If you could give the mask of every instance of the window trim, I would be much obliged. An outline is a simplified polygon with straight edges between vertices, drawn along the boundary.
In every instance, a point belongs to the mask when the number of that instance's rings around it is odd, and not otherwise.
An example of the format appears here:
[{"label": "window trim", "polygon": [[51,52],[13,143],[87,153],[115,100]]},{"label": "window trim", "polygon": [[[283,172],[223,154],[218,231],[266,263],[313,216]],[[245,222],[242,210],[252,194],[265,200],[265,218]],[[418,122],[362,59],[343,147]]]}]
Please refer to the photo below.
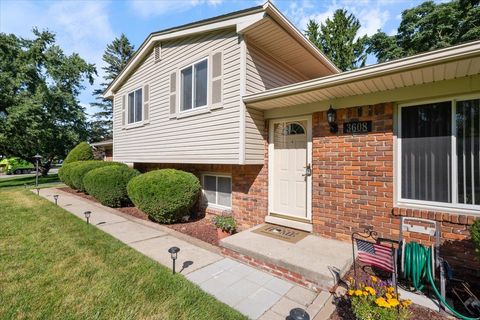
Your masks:
[{"label": "window trim", "polygon": [[[232,174],[222,173],[205,172],[201,174],[202,193],[204,196],[206,207],[209,208],[224,210],[232,210],[233,190]],[[205,177],[207,176],[212,176],[216,178],[216,191],[215,189],[216,197],[216,202],[218,202],[218,177],[230,178],[230,206],[226,206],[215,203],[209,203],[207,199],[206,199],[204,187],[205,183]]]},{"label": "window trim", "polygon": [[[182,113],[186,113],[204,109],[209,107],[210,103],[210,72],[210,56],[205,56],[179,68],[178,74],[179,84],[179,105],[178,109],[180,114]],[[204,62],[202,61],[207,61],[207,68],[206,99],[206,104],[198,107],[194,107],[195,97],[195,70],[194,66],[199,63]],[[183,88],[182,71],[189,68],[192,67],[192,107],[186,110],[182,110]]]},{"label": "window trim", "polygon": [[[418,100],[397,104],[395,115],[395,126],[394,157],[395,164],[394,165],[394,184],[395,188],[394,197],[394,203],[395,207],[411,207],[419,209],[458,213],[469,213],[480,214],[480,205],[458,203],[458,168],[457,164],[458,160],[457,153],[457,127],[456,120],[457,102],[469,100],[480,99],[480,94],[457,95],[425,100]],[[407,107],[449,101],[451,104],[451,150],[452,157],[451,164],[451,176],[452,184],[451,193],[452,203],[434,201],[420,200],[402,198],[401,192],[402,188],[401,180],[402,168],[401,158],[402,152],[402,134],[401,129],[402,121],[401,114],[402,108]]]},{"label": "window trim", "polygon": [[[131,90],[126,93],[126,105],[127,103],[126,109],[127,117],[126,126],[127,128],[132,127],[138,126],[144,123],[144,91],[143,86],[140,86],[135,89]],[[139,90],[141,90],[141,115],[142,119],[138,121],[129,122],[129,96],[132,92],[133,93],[134,103],[133,101],[134,111],[134,119],[136,114],[135,109],[135,105],[136,97],[135,92]]]}]

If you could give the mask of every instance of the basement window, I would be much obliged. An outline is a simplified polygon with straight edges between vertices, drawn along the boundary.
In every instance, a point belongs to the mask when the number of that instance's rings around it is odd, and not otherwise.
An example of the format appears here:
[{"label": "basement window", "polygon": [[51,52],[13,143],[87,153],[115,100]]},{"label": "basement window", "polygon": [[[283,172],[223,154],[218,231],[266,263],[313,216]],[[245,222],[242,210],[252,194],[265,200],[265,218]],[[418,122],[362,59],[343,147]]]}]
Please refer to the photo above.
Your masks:
[{"label": "basement window", "polygon": [[397,143],[398,160],[397,167],[400,173],[398,181],[399,202],[437,207],[472,210],[480,210],[480,98],[455,99],[422,104],[399,106],[399,131]]},{"label": "basement window", "polygon": [[203,185],[203,192],[205,199],[207,205],[209,206],[222,208],[227,209],[231,208],[231,203],[232,199],[231,195],[232,191],[231,182],[231,178],[230,176],[211,174],[204,174],[202,183]]}]

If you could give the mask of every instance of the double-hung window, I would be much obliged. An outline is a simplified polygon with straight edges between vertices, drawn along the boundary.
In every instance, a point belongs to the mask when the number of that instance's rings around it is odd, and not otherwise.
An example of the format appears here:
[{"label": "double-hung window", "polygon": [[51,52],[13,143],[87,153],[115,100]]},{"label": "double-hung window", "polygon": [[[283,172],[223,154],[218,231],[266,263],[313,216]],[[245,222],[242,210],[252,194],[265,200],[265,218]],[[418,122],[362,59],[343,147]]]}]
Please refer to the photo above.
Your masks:
[{"label": "double-hung window", "polygon": [[142,94],[142,90],[141,88],[136,90],[129,93],[128,96],[128,124],[130,124],[142,121],[142,116],[143,116],[142,112],[143,108],[142,101],[143,99]]},{"label": "double-hung window", "polygon": [[204,59],[180,70],[181,80],[181,84],[180,111],[186,111],[207,106],[207,94],[208,90],[207,86],[208,80],[208,59]]},{"label": "double-hung window", "polygon": [[403,106],[399,106],[399,131],[397,148],[398,156],[398,168],[400,172],[398,198],[400,202],[430,206],[472,210],[480,210],[480,98],[468,99],[448,100],[432,103]]},{"label": "double-hung window", "polygon": [[225,208],[231,208],[231,176],[226,176],[209,174],[205,174],[203,177],[203,190],[208,206],[218,207]]}]

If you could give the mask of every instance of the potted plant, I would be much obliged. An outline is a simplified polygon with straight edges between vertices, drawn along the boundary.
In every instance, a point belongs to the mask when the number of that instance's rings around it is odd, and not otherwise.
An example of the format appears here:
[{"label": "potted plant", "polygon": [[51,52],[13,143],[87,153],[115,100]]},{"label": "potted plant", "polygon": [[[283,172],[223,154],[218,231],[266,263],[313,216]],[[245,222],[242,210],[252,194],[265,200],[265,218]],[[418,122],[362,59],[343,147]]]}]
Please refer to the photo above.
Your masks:
[{"label": "potted plant", "polygon": [[212,218],[213,223],[217,229],[217,233],[218,237],[219,240],[224,238],[230,235],[235,231],[236,227],[236,223],[233,217],[231,216],[219,215]]}]

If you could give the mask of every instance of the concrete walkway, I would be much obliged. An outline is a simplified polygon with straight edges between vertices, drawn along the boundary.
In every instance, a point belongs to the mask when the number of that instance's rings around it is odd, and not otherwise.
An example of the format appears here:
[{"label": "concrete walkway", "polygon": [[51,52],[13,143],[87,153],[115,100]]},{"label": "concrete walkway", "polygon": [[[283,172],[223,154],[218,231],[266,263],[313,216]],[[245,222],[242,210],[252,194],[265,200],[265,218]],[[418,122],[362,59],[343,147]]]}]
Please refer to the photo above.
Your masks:
[{"label": "concrete walkway", "polygon": [[327,292],[317,293],[273,276],[267,273],[220,255],[218,248],[155,223],[131,217],[116,210],[60,190],[55,188],[40,189],[40,196],[54,202],[53,194],[59,195],[58,205],[83,220],[85,211],[91,211],[90,223],[140,252],[165,266],[171,269],[171,259],[167,249],[175,245],[181,249],[178,255],[177,266],[178,272],[221,301],[252,319],[273,320],[285,319],[292,308],[305,308],[312,319],[324,319],[328,317],[321,309],[328,303],[331,295]]}]

